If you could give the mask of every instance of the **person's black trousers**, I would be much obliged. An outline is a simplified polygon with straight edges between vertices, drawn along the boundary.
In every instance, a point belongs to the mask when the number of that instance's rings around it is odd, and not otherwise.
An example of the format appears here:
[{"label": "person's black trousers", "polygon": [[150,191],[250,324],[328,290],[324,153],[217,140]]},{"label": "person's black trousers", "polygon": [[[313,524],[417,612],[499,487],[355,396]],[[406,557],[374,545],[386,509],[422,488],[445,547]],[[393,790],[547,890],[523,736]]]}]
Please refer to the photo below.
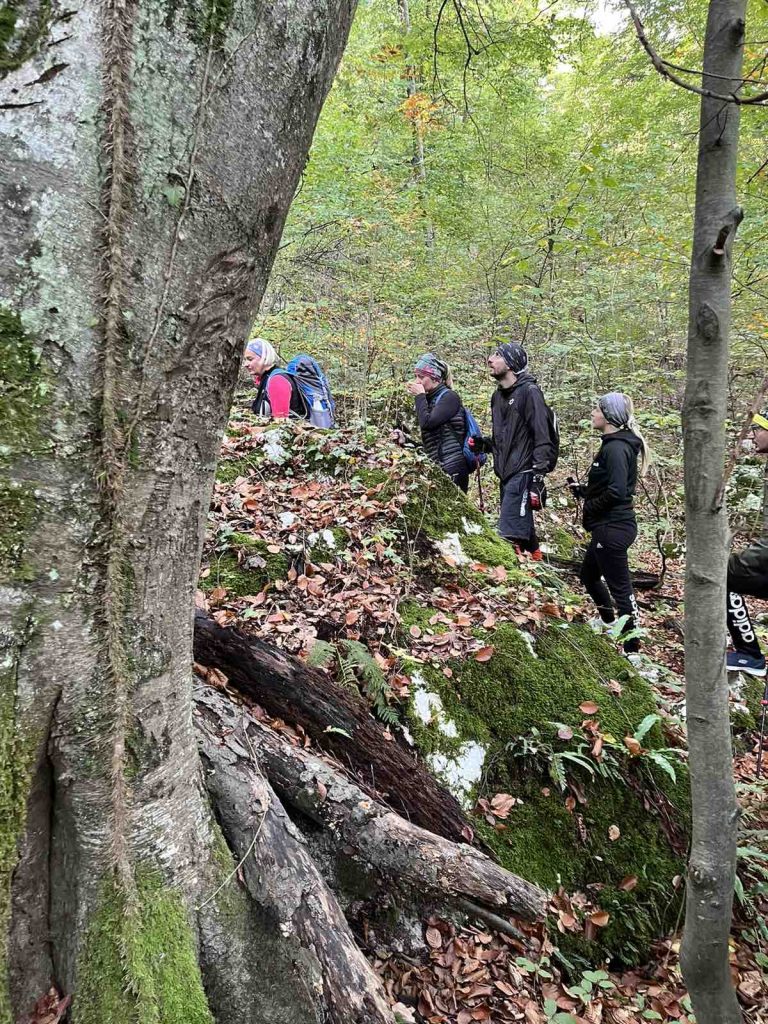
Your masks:
[{"label": "person's black trousers", "polygon": [[[617,611],[619,617],[629,616],[621,633],[630,633],[637,627],[639,614],[630,576],[628,561],[628,550],[638,536],[635,522],[597,525],[592,531],[590,543],[585,554],[580,573],[581,582],[594,601],[602,620],[607,623],[615,621]],[[638,637],[624,641],[624,650],[628,653],[637,652],[640,646]]]},{"label": "person's black trousers", "polygon": [[468,470],[467,469],[449,474],[451,479],[456,486],[466,494],[468,492],[470,475]]},{"label": "person's black trousers", "polygon": [[763,599],[768,598],[768,577],[761,577],[754,574],[742,574],[729,569],[727,577],[727,625],[734,649],[738,652],[748,654],[754,657],[762,657],[762,652],[753,627],[748,609],[743,595],[748,595]]}]

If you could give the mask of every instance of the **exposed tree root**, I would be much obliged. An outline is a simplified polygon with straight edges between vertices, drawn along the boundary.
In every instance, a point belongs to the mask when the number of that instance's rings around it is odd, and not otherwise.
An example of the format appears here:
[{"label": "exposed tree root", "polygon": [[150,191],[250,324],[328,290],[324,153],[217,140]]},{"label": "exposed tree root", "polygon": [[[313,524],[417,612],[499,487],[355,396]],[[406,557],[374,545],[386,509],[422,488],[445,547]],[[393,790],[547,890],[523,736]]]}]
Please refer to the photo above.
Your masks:
[{"label": "exposed tree root", "polygon": [[240,865],[248,895],[273,919],[288,943],[292,941],[309,957],[308,983],[314,973],[318,1001],[325,1004],[328,1019],[337,1024],[394,1024],[382,986],[357,945],[337,901],[320,874],[301,836],[262,774],[250,748],[251,742],[243,728],[222,737],[219,719],[210,713],[197,715],[201,755],[207,770],[207,785],[222,830]]},{"label": "exposed tree root", "polygon": [[498,865],[486,855],[465,843],[456,844],[407,821],[364,793],[358,786],[315,755],[293,745],[237,707],[220,692],[206,687],[197,691],[198,709],[206,709],[202,719],[215,714],[224,743],[237,730],[245,730],[260,766],[281,798],[333,833],[343,845],[378,874],[386,878],[388,884],[442,900],[462,901],[465,910],[470,903],[497,912],[501,910],[532,919],[544,914],[547,900],[542,890]]},{"label": "exposed tree root", "polygon": [[297,659],[233,628],[223,628],[200,611],[195,618],[194,652],[197,663],[224,671],[233,687],[262,706],[272,715],[301,726],[316,744],[353,770],[365,791],[383,800],[405,818],[437,835],[457,842],[467,835],[469,822],[455,798],[443,788],[429,771],[404,744],[388,741],[363,701],[348,689],[334,682],[327,674],[310,668]]}]

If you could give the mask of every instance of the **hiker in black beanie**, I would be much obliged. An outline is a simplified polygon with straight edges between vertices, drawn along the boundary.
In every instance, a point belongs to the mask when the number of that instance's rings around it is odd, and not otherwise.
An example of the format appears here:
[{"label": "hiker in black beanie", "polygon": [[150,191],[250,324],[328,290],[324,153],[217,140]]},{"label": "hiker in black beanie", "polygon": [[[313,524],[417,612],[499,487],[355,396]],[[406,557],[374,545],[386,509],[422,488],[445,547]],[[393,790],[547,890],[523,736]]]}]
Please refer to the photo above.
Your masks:
[{"label": "hiker in black beanie", "polygon": [[542,556],[534,524],[532,503],[542,505],[545,494],[544,476],[554,468],[558,453],[556,421],[548,408],[536,379],[529,371],[527,353],[521,344],[503,341],[488,359],[490,371],[498,386],[491,399],[493,433],[492,446],[494,470],[500,481],[501,497],[499,533],[513,544],[518,552],[530,552],[533,560],[540,560]]}]

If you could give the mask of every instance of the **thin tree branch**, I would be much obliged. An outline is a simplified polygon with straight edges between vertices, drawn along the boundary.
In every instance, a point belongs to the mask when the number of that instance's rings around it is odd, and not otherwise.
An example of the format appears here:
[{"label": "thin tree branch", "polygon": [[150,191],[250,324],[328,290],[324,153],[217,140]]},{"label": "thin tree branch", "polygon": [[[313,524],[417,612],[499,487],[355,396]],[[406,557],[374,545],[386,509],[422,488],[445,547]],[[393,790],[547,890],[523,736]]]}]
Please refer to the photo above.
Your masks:
[{"label": "thin tree branch", "polygon": [[[724,94],[690,84],[669,69],[674,66],[664,60],[649,41],[643,24],[633,3],[629,0],[624,0],[633,22],[638,39],[648,55],[654,67],[660,75],[683,89],[704,97],[738,105],[764,105],[768,99],[768,91],[749,97],[741,97],[735,92]],[[700,72],[707,77],[723,77],[721,76],[711,76],[705,72]],[[743,84],[747,81],[742,79]]]}]

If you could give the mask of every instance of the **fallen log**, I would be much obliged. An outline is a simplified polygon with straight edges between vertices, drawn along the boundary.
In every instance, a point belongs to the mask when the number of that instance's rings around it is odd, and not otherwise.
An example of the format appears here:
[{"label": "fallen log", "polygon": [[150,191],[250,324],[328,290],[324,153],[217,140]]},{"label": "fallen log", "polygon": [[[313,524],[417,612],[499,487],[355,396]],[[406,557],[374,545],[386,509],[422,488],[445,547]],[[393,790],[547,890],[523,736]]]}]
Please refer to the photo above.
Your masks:
[{"label": "fallen log", "polygon": [[201,611],[195,616],[194,659],[203,666],[217,668],[226,675],[231,686],[260,705],[271,715],[294,725],[300,725],[316,744],[350,769],[365,792],[384,802],[402,816],[434,834],[457,842],[472,836],[471,826],[458,801],[440,785],[428,769],[406,745],[387,737],[360,696],[332,680],[326,673],[310,668],[298,659],[232,627],[223,628]]},{"label": "fallen log", "polygon": [[[198,714],[196,720],[201,759],[205,768],[206,784],[221,830],[238,863],[248,894],[276,924],[285,940],[296,944],[296,958],[303,962],[305,982],[325,1008],[322,1019],[338,1024],[395,1024],[395,1017],[388,1005],[382,984],[359,948],[334,894],[330,891],[306,847],[305,841],[261,772],[243,730],[229,729],[227,736],[221,736],[217,717]],[[233,876],[227,884],[237,884]]]},{"label": "fallen log", "polygon": [[313,821],[329,830],[338,842],[393,887],[457,904],[467,912],[488,910],[509,912],[525,918],[540,918],[546,911],[546,895],[541,889],[501,867],[482,852],[464,843],[451,842],[407,821],[371,797],[320,757],[285,740],[214,688],[197,686],[195,696],[199,716],[216,722],[223,743],[240,728],[250,740],[250,746],[265,775],[282,800],[292,805]]}]

